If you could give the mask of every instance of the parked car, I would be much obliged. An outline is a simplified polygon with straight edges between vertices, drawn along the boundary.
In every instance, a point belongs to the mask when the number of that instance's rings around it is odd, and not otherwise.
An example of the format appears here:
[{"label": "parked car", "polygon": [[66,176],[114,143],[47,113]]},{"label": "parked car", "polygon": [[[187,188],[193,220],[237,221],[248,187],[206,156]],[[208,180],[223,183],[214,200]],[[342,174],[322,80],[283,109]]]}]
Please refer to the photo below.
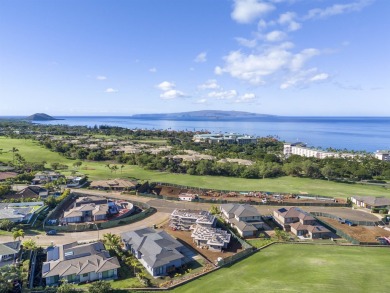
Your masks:
[{"label": "parked car", "polygon": [[57,233],[57,231],[55,230],[50,230],[46,232],[46,235],[56,235]]}]

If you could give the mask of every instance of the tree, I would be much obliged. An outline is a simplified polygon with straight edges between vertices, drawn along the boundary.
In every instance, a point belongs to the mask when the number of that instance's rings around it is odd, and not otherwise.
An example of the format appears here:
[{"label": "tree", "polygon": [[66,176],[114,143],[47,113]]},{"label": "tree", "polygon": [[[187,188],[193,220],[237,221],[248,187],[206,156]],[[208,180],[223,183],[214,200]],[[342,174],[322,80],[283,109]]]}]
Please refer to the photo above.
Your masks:
[{"label": "tree", "polygon": [[112,233],[107,233],[103,235],[103,239],[104,243],[109,250],[119,251],[120,245],[121,245],[121,241],[120,236]]},{"label": "tree", "polygon": [[108,293],[112,291],[112,288],[110,283],[100,280],[95,282],[94,281],[93,286],[88,287],[88,292],[91,293]]},{"label": "tree", "polygon": [[57,292],[58,293],[78,293],[77,289],[76,289],[75,285],[71,284],[70,285],[67,281],[63,281],[61,285],[58,287]]},{"label": "tree", "polygon": [[121,175],[122,174],[122,170],[125,166],[126,165],[121,165],[120,167],[121,171]]},{"label": "tree", "polygon": [[78,162],[73,163],[73,165],[75,168],[79,168],[82,164],[82,162],[80,161],[76,161]]},{"label": "tree", "polygon": [[13,239],[16,240],[16,238],[19,238],[18,240],[20,241],[20,238],[23,238],[24,238],[25,234],[24,230],[22,229],[18,229],[20,230],[15,230],[13,233]]},{"label": "tree", "polygon": [[2,230],[11,231],[11,230],[15,225],[15,223],[7,219],[5,219],[0,221],[0,229]]},{"label": "tree", "polygon": [[220,213],[220,212],[217,206],[213,205],[212,204],[210,211],[211,214],[215,215]]},{"label": "tree", "polygon": [[125,261],[126,264],[134,268],[133,269],[134,276],[136,276],[137,270],[139,268],[140,264],[136,258],[132,256],[131,257],[127,257]]},{"label": "tree", "polygon": [[20,151],[16,148],[14,147],[9,151],[12,152],[13,156],[13,162],[14,164],[15,157],[15,153]]},{"label": "tree", "polygon": [[19,268],[15,266],[8,265],[0,268],[0,293],[5,293],[14,292],[14,287],[16,283],[20,284],[21,277]]},{"label": "tree", "polygon": [[34,250],[38,248],[38,247],[36,243],[33,238],[32,240],[31,238],[29,239],[28,239],[24,241],[23,240],[22,246],[23,244],[24,249],[30,250]]}]

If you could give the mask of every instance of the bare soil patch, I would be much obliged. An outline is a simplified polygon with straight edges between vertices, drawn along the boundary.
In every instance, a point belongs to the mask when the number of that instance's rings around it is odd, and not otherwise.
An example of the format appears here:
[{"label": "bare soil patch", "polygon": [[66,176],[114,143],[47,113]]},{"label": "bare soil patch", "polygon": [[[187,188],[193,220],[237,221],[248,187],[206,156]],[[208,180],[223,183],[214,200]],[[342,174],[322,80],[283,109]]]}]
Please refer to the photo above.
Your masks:
[{"label": "bare soil patch", "polygon": [[357,240],[361,242],[374,243],[378,243],[377,237],[390,237],[390,231],[388,231],[379,227],[373,226],[350,226],[346,224],[340,224],[337,220],[324,217],[317,217],[325,223],[328,223],[332,226],[342,231]]}]

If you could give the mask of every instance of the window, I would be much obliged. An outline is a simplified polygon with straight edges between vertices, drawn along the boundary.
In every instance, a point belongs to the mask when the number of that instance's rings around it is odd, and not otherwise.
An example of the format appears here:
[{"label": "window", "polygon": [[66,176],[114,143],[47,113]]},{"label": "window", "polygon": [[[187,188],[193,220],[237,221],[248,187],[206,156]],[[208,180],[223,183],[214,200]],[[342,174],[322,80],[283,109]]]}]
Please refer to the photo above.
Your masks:
[{"label": "window", "polygon": [[85,278],[86,276],[87,278],[89,274],[87,273],[86,273],[81,276]]}]

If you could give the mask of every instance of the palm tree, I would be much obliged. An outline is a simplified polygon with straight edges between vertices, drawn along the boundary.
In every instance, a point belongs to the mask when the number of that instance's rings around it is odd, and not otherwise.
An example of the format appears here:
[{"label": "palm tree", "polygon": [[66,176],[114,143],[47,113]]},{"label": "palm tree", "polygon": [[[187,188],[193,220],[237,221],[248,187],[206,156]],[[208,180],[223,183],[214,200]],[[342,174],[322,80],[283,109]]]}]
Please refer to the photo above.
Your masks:
[{"label": "palm tree", "polygon": [[13,153],[13,162],[14,164],[15,157],[15,153],[20,151],[16,148],[14,147],[9,151]]},{"label": "palm tree", "polygon": [[139,263],[135,257],[128,257],[126,260],[126,264],[134,268],[133,269],[134,276],[136,276],[137,270],[139,267]]},{"label": "palm tree", "polygon": [[122,169],[126,166],[122,164],[120,167],[121,171],[121,175],[122,173]]},{"label": "palm tree", "polygon": [[119,251],[119,249],[121,242],[120,236],[117,235],[112,233],[107,233],[103,235],[103,239],[104,243],[108,249],[113,249],[111,250]]},{"label": "palm tree", "polygon": [[16,240],[14,239],[19,238],[18,240],[20,241],[21,236],[23,239],[25,235],[25,233],[23,229],[18,229],[20,230],[15,230],[13,233],[13,239]]}]

